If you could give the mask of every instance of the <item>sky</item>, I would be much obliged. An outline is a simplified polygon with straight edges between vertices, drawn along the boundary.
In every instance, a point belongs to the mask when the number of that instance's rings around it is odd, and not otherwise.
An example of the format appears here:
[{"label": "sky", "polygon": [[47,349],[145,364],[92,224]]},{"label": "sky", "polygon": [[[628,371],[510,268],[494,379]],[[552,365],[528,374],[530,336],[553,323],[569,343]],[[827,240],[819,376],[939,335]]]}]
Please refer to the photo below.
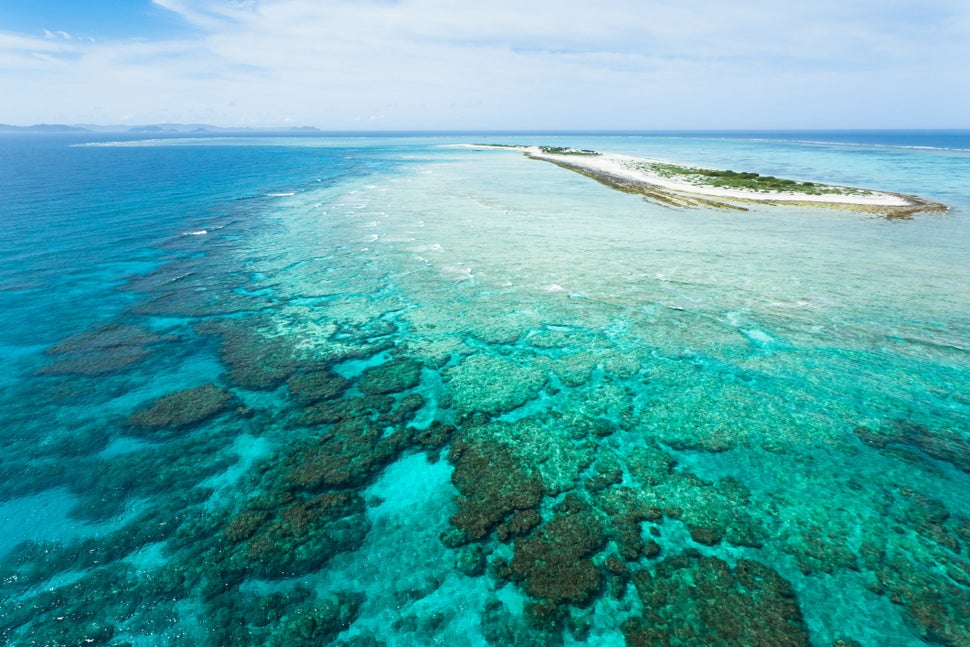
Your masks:
[{"label": "sky", "polygon": [[261,127],[314,126],[327,130],[569,130],[970,128],[970,2],[963,0],[567,0],[94,0],[0,0],[0,123],[143,124],[172,122]]}]

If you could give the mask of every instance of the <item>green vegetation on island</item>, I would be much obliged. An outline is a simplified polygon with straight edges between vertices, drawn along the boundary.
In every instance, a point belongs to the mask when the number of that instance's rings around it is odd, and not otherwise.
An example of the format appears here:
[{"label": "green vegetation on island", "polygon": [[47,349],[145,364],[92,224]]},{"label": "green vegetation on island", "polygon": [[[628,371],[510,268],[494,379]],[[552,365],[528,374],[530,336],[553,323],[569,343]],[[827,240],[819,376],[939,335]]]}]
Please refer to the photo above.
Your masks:
[{"label": "green vegetation on island", "polygon": [[600,155],[600,153],[591,150],[566,147],[540,146],[540,150],[545,154],[562,155],[596,156]]},{"label": "green vegetation on island", "polygon": [[[528,157],[548,162],[584,175],[616,190],[641,195],[647,201],[670,207],[703,207],[747,211],[749,203],[830,208],[878,214],[890,219],[909,219],[916,213],[948,211],[946,205],[915,196],[775,177],[754,172],[743,172],[705,168],[568,147],[497,144],[473,144],[481,147],[520,150]],[[731,189],[751,192],[747,194],[731,193]],[[827,199],[815,196],[834,196]]]},{"label": "green vegetation on island", "polygon": [[638,166],[644,170],[669,178],[676,177],[692,183],[722,188],[748,189],[763,192],[795,192],[812,195],[839,194],[864,194],[869,192],[862,190],[810,182],[804,182],[764,175],[754,172],[738,172],[730,170],[720,170],[661,163],[645,163]]},{"label": "green vegetation on island", "polygon": [[[570,147],[544,146],[537,147],[543,154],[552,155],[596,156],[602,155],[599,152],[586,149],[578,149]],[[506,144],[493,144],[479,143],[472,145],[488,148],[496,148],[517,149],[524,150],[530,147],[526,145]]]}]

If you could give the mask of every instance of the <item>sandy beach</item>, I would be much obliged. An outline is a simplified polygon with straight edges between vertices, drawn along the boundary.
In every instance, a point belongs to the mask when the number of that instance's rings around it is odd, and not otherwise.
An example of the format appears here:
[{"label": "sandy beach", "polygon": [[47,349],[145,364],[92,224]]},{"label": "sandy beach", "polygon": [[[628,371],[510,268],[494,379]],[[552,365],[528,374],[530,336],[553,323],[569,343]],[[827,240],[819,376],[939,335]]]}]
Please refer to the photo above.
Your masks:
[{"label": "sandy beach", "polygon": [[[787,183],[792,189],[781,190],[759,187],[757,181],[748,181],[753,186],[717,186],[708,178],[722,172],[662,160],[593,151],[535,146],[474,145],[475,148],[489,148],[518,151],[533,159],[549,162],[587,176],[620,191],[639,194],[649,201],[673,207],[710,207],[745,210],[747,203],[811,206],[875,213],[890,218],[907,218],[916,213],[948,210],[945,205],[910,195],[852,187],[805,182],[796,182],[760,176],[760,180],[771,180],[779,184]],[[738,177],[758,174],[734,174]]]}]

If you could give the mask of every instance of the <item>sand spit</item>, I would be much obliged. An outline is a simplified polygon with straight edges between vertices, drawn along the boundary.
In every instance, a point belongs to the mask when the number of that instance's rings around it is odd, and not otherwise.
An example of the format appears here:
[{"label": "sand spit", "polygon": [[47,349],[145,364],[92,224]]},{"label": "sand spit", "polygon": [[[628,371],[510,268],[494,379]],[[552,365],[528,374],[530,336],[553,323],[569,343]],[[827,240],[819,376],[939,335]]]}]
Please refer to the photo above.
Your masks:
[{"label": "sand spit", "polygon": [[489,148],[520,151],[530,158],[549,162],[584,175],[617,190],[641,195],[648,201],[671,207],[708,207],[743,210],[752,203],[782,205],[808,206],[874,213],[891,219],[908,218],[919,212],[947,211],[948,206],[915,196],[882,191],[807,182],[796,182],[747,173],[726,172],[654,159],[557,147],[486,145],[466,145],[475,148]]}]

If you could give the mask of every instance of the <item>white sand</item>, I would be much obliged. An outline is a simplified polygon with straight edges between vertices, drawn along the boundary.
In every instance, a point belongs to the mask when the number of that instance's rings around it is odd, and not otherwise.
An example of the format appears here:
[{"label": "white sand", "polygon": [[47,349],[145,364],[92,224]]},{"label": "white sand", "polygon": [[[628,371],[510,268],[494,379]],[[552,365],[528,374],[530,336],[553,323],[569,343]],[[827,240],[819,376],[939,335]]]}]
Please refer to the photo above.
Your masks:
[{"label": "white sand", "polygon": [[760,201],[811,202],[888,207],[906,207],[916,204],[902,195],[868,190],[849,193],[808,194],[799,192],[761,191],[739,188],[717,187],[670,178],[639,168],[637,164],[654,163],[681,165],[673,162],[608,153],[601,153],[597,155],[562,155],[545,153],[537,146],[517,148],[532,158],[550,161],[590,170],[625,180],[640,182],[677,192],[718,198]]},{"label": "white sand", "polygon": [[484,148],[519,151],[534,159],[551,162],[579,171],[586,171],[612,180],[639,184],[675,194],[713,199],[767,202],[774,203],[812,203],[847,208],[858,207],[876,210],[885,209],[891,213],[907,215],[919,211],[934,211],[947,210],[944,205],[901,194],[815,183],[820,186],[846,190],[844,193],[838,192],[815,194],[792,191],[760,191],[751,189],[720,187],[704,184],[703,179],[697,176],[688,179],[666,177],[643,167],[654,164],[689,166],[675,162],[609,153],[599,153],[587,155],[575,154],[556,154],[544,152],[539,146],[506,146],[479,144],[456,144],[457,147]]}]

